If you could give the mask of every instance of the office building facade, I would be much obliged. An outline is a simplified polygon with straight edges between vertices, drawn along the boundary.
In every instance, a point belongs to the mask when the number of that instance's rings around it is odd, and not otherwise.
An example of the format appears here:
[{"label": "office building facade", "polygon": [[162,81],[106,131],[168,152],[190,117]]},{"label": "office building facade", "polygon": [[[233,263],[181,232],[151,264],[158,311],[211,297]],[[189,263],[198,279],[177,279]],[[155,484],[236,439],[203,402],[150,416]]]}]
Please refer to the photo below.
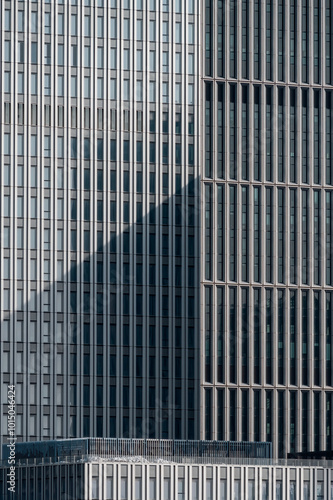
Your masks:
[{"label": "office building facade", "polygon": [[201,434],[206,439],[268,440],[273,442],[273,456],[285,457],[289,452],[332,449],[333,399],[332,344],[333,293],[332,284],[332,208],[333,192],[332,159],[333,93],[332,55],[333,13],[330,1],[210,1],[202,2],[202,145],[202,258],[201,267],[202,395]]},{"label": "office building facade", "polygon": [[7,436],[7,385],[16,385],[16,435],[19,440],[30,440],[85,436],[109,436],[194,438],[199,436],[199,227],[198,172],[199,168],[198,113],[199,92],[198,65],[199,8],[196,1],[108,0],[3,1],[1,5],[1,163],[0,183],[1,203],[1,361],[1,440]]},{"label": "office building facade", "polygon": [[[93,458],[78,462],[64,459],[62,463],[25,462],[17,467],[17,487],[15,499],[20,500],[28,497],[34,500],[47,500],[51,495],[54,500],[65,498],[80,500],[143,500],[147,498],[154,500],[214,500],[243,499],[282,500],[286,498],[293,500],[300,498],[304,500],[331,500],[333,493],[333,470],[325,464],[254,464],[185,464],[172,462],[157,463],[153,461],[132,462],[124,457],[118,461],[107,460],[103,461]],[[6,468],[0,465],[0,492],[4,500],[13,498],[6,488]]]},{"label": "office building facade", "polygon": [[[331,500],[333,493],[333,475],[332,462],[316,461],[271,460],[271,443],[241,443],[136,439],[110,439],[88,438],[29,443],[19,443],[16,447],[17,466],[15,473],[17,500],[25,498],[42,500],[51,496],[54,500],[64,498],[82,500],[86,499],[157,500],[209,500],[274,499]],[[13,498],[6,488],[9,452],[4,445],[3,461],[0,465],[0,493],[2,499]]]},{"label": "office building facade", "polygon": [[331,212],[333,205],[332,144],[333,117],[332,8],[329,0],[204,1],[108,0],[1,1],[1,253],[1,367],[0,371],[2,440],[7,434],[7,385],[16,385],[16,434],[19,440],[90,436],[103,436],[272,441],[274,455],[332,448],[333,380],[332,364],[333,278],[331,252],[333,233]]}]

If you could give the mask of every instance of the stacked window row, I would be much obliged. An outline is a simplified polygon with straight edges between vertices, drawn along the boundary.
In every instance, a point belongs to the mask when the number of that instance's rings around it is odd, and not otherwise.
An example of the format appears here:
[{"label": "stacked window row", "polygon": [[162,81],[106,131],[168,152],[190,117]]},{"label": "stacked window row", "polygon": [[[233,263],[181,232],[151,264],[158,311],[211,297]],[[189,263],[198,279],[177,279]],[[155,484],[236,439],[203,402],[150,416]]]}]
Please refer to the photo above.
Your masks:
[{"label": "stacked window row", "polygon": [[[88,41],[91,37],[99,39],[104,37],[104,18],[103,14],[104,0],[98,0],[96,14],[96,23],[95,17],[87,7],[91,7],[90,0],[85,0],[82,10],[82,25],[80,21],[80,12],[77,8],[77,0],[71,2],[72,7],[64,8],[64,0],[58,0],[54,6],[54,11],[58,11],[54,16],[51,1],[44,2],[45,12],[41,13],[35,6],[31,5],[31,12],[22,1],[16,1],[17,9],[8,0],[5,4],[3,19],[3,32],[17,31],[19,33],[29,32],[36,35],[42,31],[44,35],[55,34],[59,36],[69,35],[73,37],[81,35]],[[124,20],[121,32],[122,40],[130,40],[131,36],[131,14],[136,14],[139,18],[136,23],[137,40],[142,40],[143,26],[142,15],[147,14],[151,16],[147,29],[149,41],[156,41],[156,13],[161,13],[163,17],[161,36],[163,42],[168,42],[169,29],[167,13],[195,15],[195,0],[189,0],[185,3],[180,0],[169,4],[169,0],[164,0],[162,9],[156,9],[156,0],[150,0],[143,10],[143,0],[137,0],[133,10],[129,0],[122,1],[117,10],[117,0],[111,0],[110,4],[111,14],[109,32],[109,37],[117,40],[117,14],[121,12]],[[181,22],[180,26],[176,27],[175,31],[181,30]],[[35,0],[30,3],[38,3]],[[180,16],[176,19],[181,21]]]},{"label": "stacked window row", "polygon": [[209,286],[204,286],[205,313],[204,322],[205,382],[210,383],[311,386],[333,386],[333,293],[306,289],[230,287],[219,286],[214,289]]},{"label": "stacked window row", "polygon": [[265,0],[242,1],[230,0],[226,2],[219,0],[215,3],[211,0],[205,0],[204,19],[205,43],[204,42],[205,58],[204,70],[206,76],[216,76],[220,77],[268,81],[297,82],[316,84],[333,84],[332,60],[333,12],[330,0],[314,0],[310,9],[310,1]]},{"label": "stacked window row", "polygon": [[[195,438],[198,434],[198,374],[194,371],[198,361],[197,227],[195,124],[196,58],[198,29],[194,1],[123,0],[63,1],[53,2],[4,2],[1,15],[3,76],[2,81],[2,114],[1,225],[3,237],[1,280],[1,321],[4,383],[15,383],[21,392],[17,409],[17,432],[20,439],[74,437],[86,435]],[[2,427],[7,427],[6,401],[1,401]]]},{"label": "stacked window row", "polygon": [[205,183],[203,187],[204,209],[204,253],[205,257],[204,278],[209,281],[216,280],[220,281],[315,285],[331,286],[333,282],[332,265],[332,226],[333,190],[325,190],[246,185]]},{"label": "stacked window row", "polygon": [[[323,91],[314,89],[286,87],[231,84],[220,83],[216,85],[206,81],[205,86],[205,158],[204,177],[211,178],[289,183],[318,184],[333,185],[333,149],[331,140],[333,127],[333,94],[331,90]],[[301,136],[301,142],[297,141],[297,136]]]},{"label": "stacked window row", "polygon": [[[18,127],[15,138],[11,135],[9,127],[4,126],[3,143],[3,155],[10,156],[14,151],[17,156],[36,157],[42,155],[46,158],[56,157],[60,159],[66,158],[90,160],[94,158],[98,161],[106,160],[105,155],[112,161],[121,160],[126,163],[133,161],[140,163],[144,161],[151,163],[161,162],[166,165],[172,163],[179,165],[185,162],[189,165],[194,165],[195,159],[195,152],[193,139],[194,131],[194,114],[189,112],[186,127],[189,139],[186,153],[184,155],[181,138],[182,126],[182,115],[180,111],[175,114],[175,122],[169,124],[169,111],[162,112],[162,129],[161,142],[159,137],[155,135],[158,130],[156,122],[156,111],[149,111],[149,122],[150,140],[147,146],[141,134],[137,136],[137,140],[133,144],[130,137],[124,138],[121,142],[116,138],[110,140],[110,154],[104,151],[104,139],[102,135],[96,138],[87,136],[80,139],[75,131],[75,136],[70,138],[70,143],[67,149],[66,138],[59,129],[56,139],[51,132],[51,105],[44,105],[44,135],[42,144],[37,129],[31,129],[28,139],[23,128]],[[121,125],[124,132],[130,132],[130,110],[124,110]],[[109,125],[103,120],[104,108],[98,108],[96,125],[97,131]],[[82,118],[82,128],[90,130],[90,108],[85,106]],[[10,102],[4,102],[4,125],[11,125],[11,106]],[[24,104],[19,103],[17,110],[17,125],[24,125]],[[143,111],[136,111],[136,129],[138,133],[142,132],[143,120]],[[110,130],[116,130],[117,124],[117,114],[115,109],[110,109]],[[71,106],[71,127],[77,129],[77,106]],[[58,106],[58,127],[64,127],[64,106]],[[37,126],[37,104],[32,104],[31,109],[31,120],[34,126]],[[169,135],[172,131],[176,137],[174,146],[169,147]],[[117,151],[121,147],[121,151]]]},{"label": "stacked window row", "polygon": [[[97,409],[98,416],[94,433],[101,436],[105,433],[113,438],[120,432],[125,436],[129,434],[129,421],[135,429],[136,436],[153,436],[161,432],[152,420],[148,423],[143,419],[145,408],[154,414],[158,392],[158,385],[155,378],[175,378],[176,388],[164,384],[161,390],[161,405],[158,425],[162,424],[163,436],[168,438],[169,428],[167,416],[170,404],[176,413],[175,432],[180,436],[183,416],[180,411],[184,406],[184,397],[189,411],[189,419],[186,425],[188,436],[194,436],[194,414],[196,393],[194,383],[194,332],[189,339],[188,358],[180,355],[182,337],[179,327],[175,329],[175,339],[171,338],[168,325],[163,326],[163,348],[159,354],[156,349],[157,338],[155,328],[149,327],[149,339],[144,338],[142,325],[137,325],[135,340],[137,349],[134,355],[129,349],[129,325],[123,325],[123,356],[120,350],[113,347],[116,341],[116,332],[112,324],[109,356],[103,347],[103,323],[97,323],[97,341],[92,342],[91,324],[87,323],[88,316],[84,317],[83,331],[77,328],[77,323],[64,324],[59,321],[56,326],[55,342],[54,346],[45,345],[41,358],[37,346],[40,342],[50,341],[50,322],[42,324],[42,339],[37,341],[41,333],[37,327],[38,321],[29,321],[29,332],[24,331],[24,324],[22,320],[15,322],[15,354],[9,346],[11,324],[9,320],[2,323],[3,341],[2,371],[5,380],[14,368],[17,379],[17,434],[20,438],[26,431],[32,436],[40,436],[36,426],[37,417],[44,421],[42,436],[50,437],[50,433],[60,437],[67,432],[72,437],[77,437],[80,433],[88,437],[91,430],[90,424],[95,418],[92,407]],[[50,374],[58,377],[54,395],[57,407],[65,406],[65,412],[70,412],[69,424],[66,426],[62,411],[50,419],[49,410],[41,405],[49,406],[52,388],[48,378]],[[69,332],[70,354],[65,353],[62,345],[65,330]],[[61,377],[65,372],[64,368],[69,362],[70,387],[66,388]],[[123,410],[122,428],[116,431],[116,424],[120,419],[116,411],[119,400]],[[186,372],[189,382],[189,386],[185,394],[181,382]],[[81,424],[77,406],[84,406],[84,415]],[[149,355],[145,356],[143,346],[146,342],[149,347]],[[23,377],[29,375],[30,385],[23,384]],[[38,373],[43,373],[42,381],[35,379]],[[122,384],[116,384],[115,377],[121,377]],[[29,415],[25,424],[21,419],[28,416],[28,404],[30,408]],[[106,424],[108,413],[110,416],[110,428]],[[30,406],[38,405],[38,412]],[[134,424],[139,422],[141,417],[141,426]],[[129,414],[129,409],[137,415]]]},{"label": "stacked window row", "polygon": [[[244,389],[204,388],[205,418],[205,439],[253,441],[266,441],[271,442],[277,440],[276,444],[279,457],[286,457],[288,453],[327,450],[331,450],[333,439],[332,435],[333,425],[332,409],[333,401],[333,391],[285,390],[272,389],[268,390]],[[213,420],[216,434],[213,438]],[[285,432],[287,427],[290,433]]]},{"label": "stacked window row", "polygon": [[[37,72],[32,71],[27,81],[23,68],[20,68],[17,74],[13,75],[6,67],[3,77],[3,87],[6,94],[13,93],[14,85],[19,96],[26,93],[25,89],[25,85],[29,85],[30,95],[35,97],[40,91],[41,86],[44,97],[53,96],[60,98],[66,98],[70,97],[74,99],[78,98],[103,100],[107,98],[111,100],[117,100],[117,95],[124,103],[130,100],[134,100],[139,103],[144,101],[147,93],[149,103],[166,103],[173,102],[179,105],[185,101],[191,105],[195,105],[195,84],[192,82],[186,86],[181,81],[177,81],[174,86],[166,80],[161,85],[162,92],[159,96],[159,86],[155,80],[144,81],[139,77],[134,82],[129,79],[130,75],[125,75],[121,82],[113,77],[110,78],[108,87],[104,84],[105,80],[104,76],[82,76],[72,75],[68,81],[65,74],[58,75],[55,83],[51,73],[45,73],[40,79]],[[193,61],[191,57],[188,59],[192,61],[187,69],[190,76],[194,71]],[[163,69],[165,72],[169,72],[169,67],[164,60]],[[58,118],[59,126],[62,126],[62,120]],[[18,79],[12,81],[13,76]],[[155,64],[152,71],[156,70]]]},{"label": "stacked window row", "polygon": [[[175,236],[175,242],[177,250],[170,252],[178,257],[174,271],[176,277],[172,279],[176,287],[175,290],[174,304],[170,297],[169,288],[166,287],[162,289],[165,293],[156,295],[156,286],[158,282],[162,280],[164,285],[168,285],[170,281],[170,272],[173,273],[173,266],[170,266],[168,259],[160,268],[161,263],[155,261],[155,257],[149,259],[149,286],[151,286],[148,300],[148,291],[140,287],[145,279],[144,269],[144,265],[143,261],[138,262],[142,253],[143,239],[142,224],[137,224],[135,228],[136,232],[126,231],[118,237],[123,239],[123,255],[129,252],[131,237],[135,238],[136,251],[137,259],[132,270],[132,262],[123,257],[122,262],[119,261],[120,270],[117,270],[117,265],[118,259],[111,258],[110,267],[110,278],[106,277],[103,262],[97,255],[103,256],[105,252],[103,245],[103,231],[101,226],[97,232],[97,239],[99,242],[97,248],[97,253],[93,259],[89,256],[91,241],[91,229],[85,222],[83,237],[77,229],[71,229],[68,243],[72,252],[77,252],[76,241],[81,242],[83,252],[88,252],[84,262],[78,268],[76,259],[73,253],[69,254],[72,257],[70,263],[71,267],[69,275],[64,276],[64,257],[62,253],[57,254],[57,287],[52,287],[51,291],[46,288],[39,296],[37,290],[33,285],[28,297],[29,301],[23,299],[24,288],[17,290],[15,306],[19,315],[21,310],[25,309],[24,305],[27,301],[27,306],[31,311],[35,311],[42,307],[45,313],[53,312],[57,312],[59,320],[59,315],[66,312],[71,313],[71,319],[76,323],[77,319],[72,313],[77,312],[77,305],[80,304],[81,313],[87,315],[93,310],[98,316],[99,320],[96,327],[95,334],[93,334],[93,325],[85,323],[84,333],[85,337],[84,343],[94,342],[97,338],[97,345],[103,346],[107,342],[113,345],[120,342],[124,346],[129,345],[130,329],[129,324],[119,324],[117,334],[117,312],[121,312],[122,318],[129,318],[132,310],[131,304],[133,300],[136,311],[136,316],[139,317],[143,314],[143,302],[146,296],[147,314],[154,318],[157,314],[160,300],[162,299],[161,314],[169,324],[172,313],[171,309],[175,307],[175,316],[181,318],[185,313],[185,308],[189,307],[186,317],[190,317],[194,316],[194,294],[190,293],[190,288],[194,289],[196,280],[195,273],[195,268],[193,258],[189,265],[186,281],[189,287],[188,305],[183,296],[182,289],[183,281],[182,276],[186,276],[181,258],[182,254],[182,225],[194,226],[194,208],[190,202],[193,201],[194,189],[194,179],[192,179],[188,188],[189,204],[193,210],[188,212],[182,208],[186,196],[181,196],[181,179],[182,175],[179,172],[176,176],[176,183],[177,187],[174,219],[170,216],[170,220],[164,221],[165,217],[169,217],[169,210],[163,215],[164,209],[160,208],[155,209],[155,204],[150,208],[154,215],[150,213],[147,219],[150,228],[155,228],[155,231],[149,233],[149,255],[159,254],[158,248],[159,244],[159,237],[156,239],[156,221],[160,219],[160,213],[162,218],[162,222],[168,227],[173,219],[175,223],[180,229]],[[138,287],[136,296],[132,296],[131,290],[114,289],[110,297],[110,302],[109,313],[111,314],[110,341],[105,339],[110,337],[108,331],[103,332],[103,316],[106,312],[105,305],[108,301],[106,298],[105,291],[100,287],[94,291],[86,288],[93,283],[102,283],[106,280],[109,284],[115,284],[119,282],[125,285],[133,284],[132,280]],[[30,282],[36,280],[37,272],[44,273],[44,280],[50,281],[50,257],[47,252],[44,256],[44,270],[38,270],[35,253],[30,260]],[[11,277],[11,273],[7,273],[7,269],[5,269],[3,275],[4,280],[3,305],[4,309],[10,310],[12,305],[10,298],[14,292],[10,290],[10,282],[6,280]],[[116,430],[116,422],[120,419],[113,415],[110,419],[110,431],[111,435],[116,435],[120,432],[126,434],[129,428],[130,416],[125,416],[122,420],[122,430]],[[57,228],[57,243],[59,252],[68,247],[64,238],[65,230]],[[44,198],[44,204],[41,208],[41,215],[45,219],[49,219],[50,209],[50,197]],[[91,434],[92,418],[85,414],[81,430],[84,429],[85,435]],[[110,253],[116,257],[117,253],[117,233],[111,234],[110,249]],[[14,277],[19,280],[23,278],[23,263],[26,256],[20,254],[17,259],[17,269],[21,270],[19,275]],[[128,396],[129,386],[125,384],[125,389],[121,393],[120,399],[124,408],[128,408]],[[189,250],[186,254],[195,256],[195,240],[194,233],[188,235],[189,240]],[[181,323],[175,326],[176,338],[175,343],[180,349],[183,336],[181,333]],[[177,370],[176,378],[179,378],[179,384],[181,383],[182,365],[182,357],[178,356],[176,362]],[[117,171],[111,170],[111,192],[116,190]],[[163,343],[167,346],[170,336],[167,324],[163,326]],[[155,325],[151,324],[149,327],[149,338],[154,339],[160,336],[155,329]],[[194,365],[194,350],[189,356],[189,369],[188,376],[191,377]],[[163,248],[169,249],[170,236],[168,232],[162,236]],[[168,194],[168,183],[169,175],[165,173],[163,176],[163,193]],[[190,417],[190,421],[186,425],[189,435],[193,436],[194,428],[194,419]],[[103,356],[99,355],[96,364],[101,371],[96,375],[103,375]],[[25,373],[27,366],[22,360],[18,361],[16,373],[21,373],[22,369]],[[150,178],[150,191],[154,194],[156,188],[154,178],[156,173],[151,173]],[[181,426],[182,418],[177,416],[176,430],[177,436],[181,437]],[[124,171],[124,192],[128,191],[129,178],[128,171]],[[76,366],[78,362],[74,358],[70,360],[71,374],[73,376],[77,374],[76,369],[72,368]],[[79,276],[79,282],[85,283],[83,293],[72,286],[77,283]],[[194,324],[190,319],[189,336],[194,343]],[[31,236],[30,241],[37,241],[37,228],[31,228]],[[102,406],[100,403],[104,399],[100,387],[97,391],[99,403],[96,403],[97,407]],[[67,281],[71,283],[71,290],[65,290],[60,282]],[[24,196],[20,196],[16,198],[18,209],[23,205]],[[166,420],[163,425],[163,436],[167,437],[169,432]],[[5,226],[5,235],[8,231],[8,241],[4,246],[9,247],[10,224]],[[11,261],[10,254],[5,252],[4,264],[9,265]],[[148,393],[153,394],[156,389],[156,380],[154,379]],[[11,196],[5,195],[5,205],[11,207]],[[98,416],[97,433],[102,433],[103,427]],[[35,354],[31,353],[31,367],[34,367],[34,374],[37,368],[36,362],[32,359]],[[79,428],[73,415],[72,423],[70,428],[75,429]],[[163,403],[168,405],[169,397],[164,390]],[[142,190],[142,173],[141,171],[136,174],[140,174],[141,180],[137,185],[137,189]],[[150,427],[149,432],[151,436],[155,436],[155,424]],[[127,332],[127,339],[118,337],[120,331]],[[177,401],[181,401],[180,385],[177,389]],[[124,367],[128,366],[129,356],[125,356]],[[57,181],[61,182],[62,188],[63,176],[57,176]],[[94,294],[96,298],[96,304],[92,304],[91,299]],[[64,429],[63,419],[57,428]],[[169,205],[169,198],[162,205],[168,207]],[[33,205],[37,204],[37,198],[33,196]],[[137,432],[143,432],[141,427],[137,425]],[[155,352],[152,352],[151,359],[155,361]],[[142,328],[142,324],[137,324],[137,331]],[[164,368],[164,376],[168,372],[168,368]],[[144,420],[144,417],[138,417],[138,422]],[[19,360],[23,354],[23,350],[20,350]],[[121,371],[121,377],[126,377],[126,369],[123,375]],[[24,229],[22,225],[19,229],[23,234]],[[49,363],[42,369],[47,371]],[[9,358],[3,360],[9,365]],[[4,222],[10,223],[11,219],[6,220],[5,217]],[[72,436],[78,431],[71,430]],[[149,401],[156,401],[154,396]],[[140,388],[142,393],[142,385],[137,389],[139,392]],[[117,296],[120,298],[117,307]],[[60,362],[56,366],[64,366]],[[50,193],[45,190],[45,196]],[[182,313],[182,305],[184,302],[184,309]],[[116,357],[121,358],[120,352]],[[105,250],[109,251],[109,244]],[[8,167],[8,176],[11,173]],[[49,245],[45,250],[51,249]],[[169,352],[166,359],[170,358]],[[35,423],[31,425],[35,429]],[[23,235],[21,239],[23,246]],[[8,368],[8,372],[13,371]],[[49,429],[50,425],[45,427]],[[185,215],[186,219],[182,220]],[[45,211],[48,206],[47,213]],[[23,215],[23,211],[19,213]],[[89,401],[86,397],[85,401]],[[125,362],[127,358],[127,365]]]},{"label": "stacked window row", "polygon": [[[32,466],[23,466],[18,469],[17,478],[19,488],[31,495],[36,492],[39,498],[46,498],[52,490],[52,499],[57,500],[67,495],[71,498],[82,498],[86,492],[92,500],[111,500],[115,498],[122,500],[142,500],[146,498],[153,500],[160,500],[163,491],[163,500],[171,500],[175,498],[179,500],[215,500],[240,499],[254,500],[258,498],[257,492],[260,491],[260,500],[269,500],[272,492],[275,500],[283,500],[286,494],[290,500],[295,500],[299,491],[303,500],[331,498],[333,483],[329,468],[275,466],[270,468],[263,466],[232,466],[228,465],[203,467],[191,466],[187,468],[177,463],[168,469],[161,466],[138,464],[135,469],[123,464],[88,464],[85,470],[81,464],[65,464],[61,467],[43,465],[34,470]],[[0,469],[0,493],[6,494],[7,469]]]}]

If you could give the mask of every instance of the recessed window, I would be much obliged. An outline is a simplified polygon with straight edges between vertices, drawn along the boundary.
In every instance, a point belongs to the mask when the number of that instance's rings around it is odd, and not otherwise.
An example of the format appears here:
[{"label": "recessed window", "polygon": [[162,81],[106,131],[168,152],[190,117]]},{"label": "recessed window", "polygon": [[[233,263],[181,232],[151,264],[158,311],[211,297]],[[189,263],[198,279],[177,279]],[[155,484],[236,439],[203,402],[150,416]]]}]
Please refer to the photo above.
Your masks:
[{"label": "recessed window", "polygon": [[142,50],[137,50],[136,55],[136,67],[137,71],[142,71],[142,60],[143,62]]},{"label": "recessed window", "polygon": [[86,16],[88,15],[84,16],[84,36],[89,37],[91,36],[91,20],[90,16]]},{"label": "recessed window", "polygon": [[136,38],[138,41],[142,41],[143,35],[143,23],[141,19],[138,19],[136,25]]},{"label": "recessed window", "polygon": [[72,36],[76,36],[77,34],[77,16],[76,14],[72,14],[71,17],[71,34]]},{"label": "recessed window", "polygon": [[44,24],[45,34],[50,34],[51,32],[51,14],[49,12],[45,12],[44,15]]},{"label": "recessed window", "polygon": [[155,20],[150,20],[149,25],[149,41],[154,42],[155,40],[156,23]]},{"label": "recessed window", "polygon": [[128,18],[124,18],[126,19],[123,19],[123,38],[125,39],[129,39],[130,37],[130,20]]},{"label": "recessed window", "polygon": [[33,64],[37,64],[38,60],[38,49],[37,42],[31,42],[31,63]]},{"label": "recessed window", "polygon": [[64,14],[62,13],[58,13],[58,35],[64,35]]}]

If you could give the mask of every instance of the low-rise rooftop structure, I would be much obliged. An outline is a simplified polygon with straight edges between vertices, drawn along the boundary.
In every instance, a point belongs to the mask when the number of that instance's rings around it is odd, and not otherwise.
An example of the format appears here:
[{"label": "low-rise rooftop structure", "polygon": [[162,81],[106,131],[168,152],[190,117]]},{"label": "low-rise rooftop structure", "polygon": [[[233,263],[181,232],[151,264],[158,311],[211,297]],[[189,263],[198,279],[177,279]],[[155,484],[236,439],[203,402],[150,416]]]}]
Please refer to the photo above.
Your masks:
[{"label": "low-rise rooftop structure", "polygon": [[85,438],[43,442],[18,443],[16,447],[15,480],[15,496],[8,490],[9,454],[4,448],[4,459],[0,468],[0,499],[59,500],[210,500],[250,500],[333,500],[333,461],[279,460],[271,458],[271,448],[269,443],[158,440]]}]

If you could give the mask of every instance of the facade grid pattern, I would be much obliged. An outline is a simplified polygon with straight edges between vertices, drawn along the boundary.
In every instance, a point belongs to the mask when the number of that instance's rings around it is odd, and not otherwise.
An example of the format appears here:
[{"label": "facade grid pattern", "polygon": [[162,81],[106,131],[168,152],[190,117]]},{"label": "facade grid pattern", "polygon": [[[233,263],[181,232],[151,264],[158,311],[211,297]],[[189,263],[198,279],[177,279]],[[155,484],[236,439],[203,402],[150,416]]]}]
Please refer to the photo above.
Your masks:
[{"label": "facade grid pattern", "polygon": [[[244,498],[251,500],[282,500],[286,498],[294,500],[299,496],[304,500],[330,500],[333,492],[333,482],[332,469],[325,466],[288,466],[277,464],[273,466],[261,464],[255,465],[228,464],[220,465],[207,465],[164,463],[127,463],[124,459],[117,462],[108,461],[103,463],[93,460],[85,463],[70,462],[59,464],[22,464],[17,467],[18,490],[17,495],[18,500],[22,500],[28,495],[33,500],[43,500],[49,498],[51,493],[53,500],[59,500],[65,496],[79,500],[142,500],[148,497],[153,500],[215,500],[240,500]],[[0,467],[0,492],[4,500],[11,496],[6,488],[6,467]]]},{"label": "facade grid pattern", "polygon": [[173,2],[100,0],[92,1],[5,1],[1,1],[1,170],[0,174],[1,220],[1,338],[1,440],[7,430],[7,385],[15,384],[17,410],[16,429],[18,440],[88,436],[194,438],[199,436],[199,373],[195,368],[198,364],[199,267],[198,166],[198,6],[194,0]]},{"label": "facade grid pattern", "polygon": [[332,159],[333,90],[331,41],[333,16],[331,3],[326,1],[211,1],[203,1],[202,121],[202,267],[201,322],[202,340],[201,393],[205,415],[201,422],[201,438],[208,439],[272,440],[274,456],[286,457],[288,452],[332,449],[333,400],[332,357],[332,231],[331,202],[333,194]]}]

